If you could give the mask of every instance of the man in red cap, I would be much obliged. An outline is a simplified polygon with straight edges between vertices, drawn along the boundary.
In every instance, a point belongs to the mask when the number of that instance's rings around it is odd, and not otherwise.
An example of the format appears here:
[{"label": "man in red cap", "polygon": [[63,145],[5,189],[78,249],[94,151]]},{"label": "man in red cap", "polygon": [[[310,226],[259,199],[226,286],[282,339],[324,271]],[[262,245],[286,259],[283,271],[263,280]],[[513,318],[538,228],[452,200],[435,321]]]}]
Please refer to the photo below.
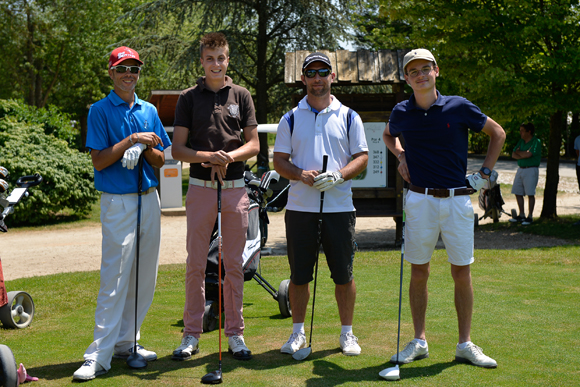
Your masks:
[{"label": "man in red cap", "polygon": [[[133,352],[135,339],[139,337],[139,329],[152,302],[155,288],[159,256],[160,234],[160,210],[159,199],[155,188],[158,184],[152,167],[160,168],[165,162],[163,150],[171,144],[153,105],[138,98],[135,91],[143,63],[136,51],[126,47],[119,47],[111,53],[108,72],[115,86],[108,96],[92,105],[89,112],[86,148],[90,148],[94,169],[95,188],[101,192],[102,256],[100,287],[95,315],[94,340],[84,354],[85,363],[72,375],[75,380],[89,380],[109,371],[112,356],[126,358]],[[139,260],[138,321],[135,325],[136,237],[139,199],[141,195],[141,204]],[[156,360],[157,356],[154,352],[146,350],[140,345],[136,345],[137,352],[148,361]],[[142,172],[138,166],[140,156],[144,157]],[[142,183],[139,189],[139,179]]]}]

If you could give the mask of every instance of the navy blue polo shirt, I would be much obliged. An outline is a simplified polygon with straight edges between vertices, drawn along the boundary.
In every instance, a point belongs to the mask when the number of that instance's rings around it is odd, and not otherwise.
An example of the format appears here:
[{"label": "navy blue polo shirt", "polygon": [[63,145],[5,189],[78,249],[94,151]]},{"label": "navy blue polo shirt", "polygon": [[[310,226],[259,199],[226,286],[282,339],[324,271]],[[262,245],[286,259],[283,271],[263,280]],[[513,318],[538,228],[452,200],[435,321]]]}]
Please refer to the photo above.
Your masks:
[{"label": "navy blue polo shirt", "polygon": [[475,105],[463,97],[455,96],[443,96],[437,90],[437,99],[429,109],[425,110],[417,106],[413,94],[408,101],[401,102],[394,107],[389,119],[389,125],[390,135],[397,137],[402,134],[405,144],[405,155],[412,183],[417,186],[427,188],[451,188],[464,187],[467,167],[468,139],[468,129],[478,133],[483,129],[488,117]]},{"label": "navy blue polo shirt", "polygon": [[[162,151],[169,146],[171,142],[158,116],[155,106],[138,98],[136,94],[133,107],[129,107],[112,89],[108,96],[92,105],[89,111],[87,122],[87,132],[86,147],[92,150],[102,150],[110,147],[123,140],[131,134],[139,132],[155,132],[163,142],[163,146],[158,145],[154,148]],[[138,193],[138,167],[130,170],[122,166],[122,158],[100,171],[94,169],[95,188],[100,191],[115,194]],[[158,185],[158,181],[155,175],[153,167],[144,161],[142,191]]]}]

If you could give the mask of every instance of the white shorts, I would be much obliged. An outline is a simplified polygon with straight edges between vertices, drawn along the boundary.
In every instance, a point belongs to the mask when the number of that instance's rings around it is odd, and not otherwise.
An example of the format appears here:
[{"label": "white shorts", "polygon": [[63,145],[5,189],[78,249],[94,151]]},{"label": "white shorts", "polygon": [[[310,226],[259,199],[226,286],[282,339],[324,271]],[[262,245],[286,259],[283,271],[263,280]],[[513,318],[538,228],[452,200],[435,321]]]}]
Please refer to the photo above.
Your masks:
[{"label": "white shorts", "polygon": [[445,198],[436,198],[430,195],[408,191],[407,195],[405,212],[406,216],[405,227],[405,249],[404,258],[410,263],[419,265],[429,263],[440,234],[447,250],[448,260],[452,265],[465,266],[474,262],[474,213],[469,194]]}]

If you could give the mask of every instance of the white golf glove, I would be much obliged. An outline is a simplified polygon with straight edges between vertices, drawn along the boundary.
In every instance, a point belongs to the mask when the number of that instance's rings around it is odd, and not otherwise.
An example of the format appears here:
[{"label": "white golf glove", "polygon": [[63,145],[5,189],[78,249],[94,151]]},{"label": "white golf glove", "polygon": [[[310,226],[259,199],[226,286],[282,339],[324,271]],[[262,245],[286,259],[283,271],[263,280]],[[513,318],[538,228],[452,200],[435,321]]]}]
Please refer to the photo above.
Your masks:
[{"label": "white golf glove", "polygon": [[147,146],[142,143],[137,143],[125,151],[124,156],[122,160],[122,166],[130,170],[134,169],[138,163],[139,157],[143,151]]},{"label": "white golf glove", "polygon": [[323,192],[333,187],[338,184],[342,183],[344,180],[342,176],[341,172],[338,171],[334,172],[328,172],[322,173],[314,178],[315,182],[313,187],[318,189]]},{"label": "white golf glove", "polygon": [[475,190],[476,192],[483,188],[485,183],[486,183],[487,179],[484,179],[479,172],[467,176],[466,179],[467,185]]}]

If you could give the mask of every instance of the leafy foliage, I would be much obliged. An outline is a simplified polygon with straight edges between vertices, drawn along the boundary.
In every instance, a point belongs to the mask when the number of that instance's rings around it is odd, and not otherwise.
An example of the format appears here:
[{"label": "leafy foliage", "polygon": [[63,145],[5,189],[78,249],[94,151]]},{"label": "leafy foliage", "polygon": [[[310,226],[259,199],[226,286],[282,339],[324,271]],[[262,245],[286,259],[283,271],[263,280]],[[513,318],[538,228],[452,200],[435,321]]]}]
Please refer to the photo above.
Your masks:
[{"label": "leafy foliage", "polygon": [[0,100],[0,119],[6,116],[11,116],[18,121],[37,124],[41,126],[47,135],[53,135],[58,138],[66,141],[69,145],[74,147],[78,139],[79,135],[78,131],[74,127],[69,115],[61,112],[60,109],[50,104],[47,108],[38,108],[13,100]]},{"label": "leafy foliage", "polygon": [[[93,203],[98,199],[98,193],[93,186],[94,174],[92,163],[89,155],[68,147],[67,142],[57,138],[52,134],[46,134],[41,118],[46,115],[46,109],[28,123],[17,114],[27,109],[22,106],[11,111],[5,107],[10,106],[15,102],[0,101],[3,113],[0,119],[0,164],[10,172],[9,183],[11,189],[15,187],[16,180],[22,176],[38,173],[44,178],[40,185],[30,189],[30,197],[21,201],[9,219],[10,225],[40,225],[51,221],[57,213],[67,209],[79,214],[84,214],[89,212]],[[66,116],[53,117],[54,133],[64,132],[67,128],[60,128],[60,124],[66,124]]]},{"label": "leafy foliage", "polygon": [[[375,16],[373,29],[368,30],[367,41],[375,48],[408,48],[424,47],[433,51],[440,67],[439,90],[444,94],[460,94],[473,101],[485,112],[501,123],[531,121],[535,123],[549,122],[549,133],[542,139],[547,148],[548,166],[542,217],[556,217],[556,201],[558,181],[558,167],[565,124],[564,112],[580,112],[580,76],[577,71],[580,66],[580,10],[576,1],[480,0],[459,1],[437,0],[381,0],[381,10]],[[508,125],[508,129],[517,129],[516,125]],[[378,28],[382,20],[384,28]]]}]

